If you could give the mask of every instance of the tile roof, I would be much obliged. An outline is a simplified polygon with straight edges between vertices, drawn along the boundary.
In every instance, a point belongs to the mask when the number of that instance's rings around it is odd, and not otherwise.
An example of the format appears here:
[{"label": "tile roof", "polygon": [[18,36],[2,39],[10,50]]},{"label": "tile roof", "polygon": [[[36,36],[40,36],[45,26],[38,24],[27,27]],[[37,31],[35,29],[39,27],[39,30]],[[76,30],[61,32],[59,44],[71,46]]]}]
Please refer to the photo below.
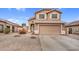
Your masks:
[{"label": "tile roof", "polygon": [[34,17],[33,17],[28,20],[28,21],[33,20],[36,18]]},{"label": "tile roof", "polygon": [[49,11],[46,13],[52,13],[50,12],[56,11],[60,13],[62,13],[62,12],[56,9],[45,8],[40,10],[36,12],[35,13],[35,14],[40,12],[43,11]]},{"label": "tile roof", "polygon": [[52,11],[52,9],[47,8],[43,8],[45,9],[42,9],[34,13],[38,13],[42,11]]},{"label": "tile roof", "polygon": [[66,25],[66,26],[70,26],[79,25],[79,20],[71,22],[67,24]]},{"label": "tile roof", "polygon": [[3,19],[0,18],[0,22],[1,21],[14,26],[20,26],[20,25],[7,20]]},{"label": "tile roof", "polygon": [[61,14],[62,12],[58,10],[54,9],[56,10],[53,10],[47,13],[50,13],[55,11]]}]

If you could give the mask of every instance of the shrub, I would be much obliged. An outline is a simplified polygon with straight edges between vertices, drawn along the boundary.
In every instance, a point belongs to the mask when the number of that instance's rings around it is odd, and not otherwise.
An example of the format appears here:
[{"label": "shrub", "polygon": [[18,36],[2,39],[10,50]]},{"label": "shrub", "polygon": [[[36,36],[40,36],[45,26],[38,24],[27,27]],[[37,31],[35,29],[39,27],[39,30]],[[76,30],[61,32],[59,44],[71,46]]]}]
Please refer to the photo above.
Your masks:
[{"label": "shrub", "polygon": [[18,33],[22,34],[26,34],[26,30],[24,28],[18,31],[20,32]]},{"label": "shrub", "polygon": [[4,33],[6,34],[10,33],[10,28],[5,28]]},{"label": "shrub", "polygon": [[0,33],[3,33],[3,30],[0,30]]}]

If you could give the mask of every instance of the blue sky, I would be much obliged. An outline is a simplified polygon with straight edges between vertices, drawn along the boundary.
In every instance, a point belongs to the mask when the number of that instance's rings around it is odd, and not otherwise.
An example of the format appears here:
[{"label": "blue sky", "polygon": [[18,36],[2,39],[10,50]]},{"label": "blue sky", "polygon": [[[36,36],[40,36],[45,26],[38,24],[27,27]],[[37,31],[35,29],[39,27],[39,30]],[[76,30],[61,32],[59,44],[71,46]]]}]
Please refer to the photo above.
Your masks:
[{"label": "blue sky", "polygon": [[[41,9],[39,8],[0,8],[0,18],[1,18],[14,22],[19,24],[26,23],[27,23],[27,22],[29,18],[34,16],[35,11],[37,11]],[[79,20],[79,8],[59,8],[59,9],[62,13],[62,15],[61,20],[65,22],[76,21],[74,20]]]}]

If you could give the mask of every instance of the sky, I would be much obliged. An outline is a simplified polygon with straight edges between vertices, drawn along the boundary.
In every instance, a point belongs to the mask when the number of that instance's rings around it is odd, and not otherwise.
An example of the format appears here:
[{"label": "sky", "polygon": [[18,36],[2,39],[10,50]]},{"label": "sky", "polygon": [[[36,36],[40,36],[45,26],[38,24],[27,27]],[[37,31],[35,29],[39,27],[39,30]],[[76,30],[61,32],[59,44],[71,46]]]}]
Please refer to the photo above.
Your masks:
[{"label": "sky", "polygon": [[[12,22],[19,24],[26,23],[27,23],[28,26],[28,22],[29,18],[33,17],[34,15],[35,17],[35,12],[41,9],[42,8],[0,8],[0,18],[11,21]],[[79,8],[60,8],[58,9],[62,12],[61,19],[63,22],[69,22],[79,20]]]}]

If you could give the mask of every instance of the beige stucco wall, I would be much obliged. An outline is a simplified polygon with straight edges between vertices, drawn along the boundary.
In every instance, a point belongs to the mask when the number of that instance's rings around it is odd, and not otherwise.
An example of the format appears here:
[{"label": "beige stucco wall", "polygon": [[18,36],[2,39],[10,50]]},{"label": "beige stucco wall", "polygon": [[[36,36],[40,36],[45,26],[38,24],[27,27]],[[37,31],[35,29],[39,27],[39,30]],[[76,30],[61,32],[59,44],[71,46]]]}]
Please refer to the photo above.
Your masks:
[{"label": "beige stucco wall", "polygon": [[[37,13],[35,17],[36,17],[36,20],[40,20],[40,21],[45,20],[48,21],[46,20],[51,21],[60,21],[61,17],[61,14],[55,11],[48,14],[46,14],[46,11],[41,11],[43,12]],[[39,14],[45,14],[45,19],[39,19]],[[57,14],[57,19],[52,19],[52,14]]]},{"label": "beige stucco wall", "polygon": [[29,22],[28,20],[28,25],[29,23],[28,28],[28,32],[31,32],[30,27],[31,24],[34,24],[34,20],[30,20]]},{"label": "beige stucco wall", "polygon": [[[37,14],[36,15],[36,20],[41,20],[39,21],[46,20],[47,20],[47,14],[45,12],[41,12]],[[45,18],[44,19],[40,19],[39,16],[39,14],[44,14],[45,16]]]},{"label": "beige stucco wall", "polygon": [[[48,20],[53,21],[60,21],[60,17],[61,19],[60,14],[61,13],[59,13],[55,11],[48,14]],[[57,14],[57,18],[53,19],[55,18],[52,18],[52,14]]]},{"label": "beige stucco wall", "polygon": [[34,31],[35,34],[39,34],[39,24],[35,24]]},{"label": "beige stucco wall", "polygon": [[66,27],[66,33],[69,34],[68,31],[69,33],[69,28],[72,28],[72,33],[77,33],[78,32],[79,34],[79,26],[68,26],[70,27]]},{"label": "beige stucco wall", "polygon": [[[36,19],[39,20],[47,20],[47,14],[46,13],[50,11],[45,10],[43,11],[42,11],[38,13],[35,14]],[[45,14],[45,19],[39,19],[39,14]]]},{"label": "beige stucco wall", "polygon": [[61,34],[66,34],[66,28],[64,24],[61,24]]},{"label": "beige stucco wall", "polygon": [[15,32],[19,32],[19,27],[15,26],[14,29]]}]

